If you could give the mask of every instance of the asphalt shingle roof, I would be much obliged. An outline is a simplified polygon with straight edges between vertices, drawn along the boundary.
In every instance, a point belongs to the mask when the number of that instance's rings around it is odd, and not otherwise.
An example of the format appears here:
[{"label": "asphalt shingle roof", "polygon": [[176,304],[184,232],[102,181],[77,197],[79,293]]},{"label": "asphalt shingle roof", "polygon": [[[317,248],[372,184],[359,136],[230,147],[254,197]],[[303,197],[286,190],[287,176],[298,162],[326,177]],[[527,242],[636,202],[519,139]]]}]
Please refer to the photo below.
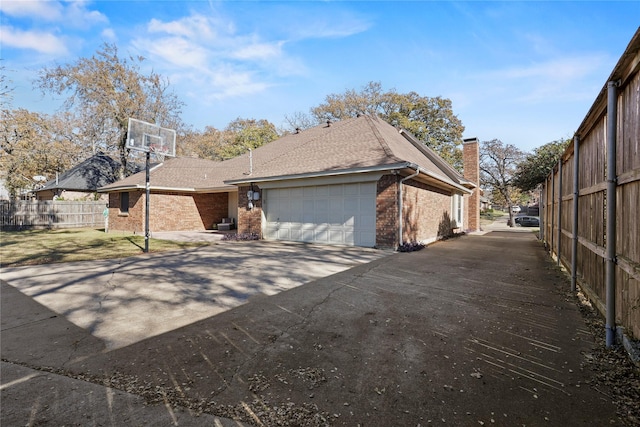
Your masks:
[{"label": "asphalt shingle roof", "polygon": [[[418,141],[378,118],[365,115],[328,124],[324,124],[293,134],[287,135],[277,140],[253,150],[250,161],[249,153],[221,162],[190,158],[170,158],[150,172],[151,188],[179,189],[197,191],[223,190],[233,188],[228,182],[236,183],[248,181],[258,182],[264,179],[314,174],[330,174],[334,172],[349,170],[357,171],[375,167],[401,168],[409,164],[417,165],[434,175],[442,177],[443,181],[459,183],[465,182],[460,174],[440,159],[433,152]],[[146,175],[142,172],[115,183],[104,187],[100,191],[107,191],[135,187],[144,188]]]},{"label": "asphalt shingle roof", "polygon": [[119,178],[120,163],[112,158],[104,154],[96,154],[65,172],[60,174],[57,179],[53,179],[47,182],[39,191],[61,189],[61,190],[84,191],[95,191],[99,188],[117,181]]}]

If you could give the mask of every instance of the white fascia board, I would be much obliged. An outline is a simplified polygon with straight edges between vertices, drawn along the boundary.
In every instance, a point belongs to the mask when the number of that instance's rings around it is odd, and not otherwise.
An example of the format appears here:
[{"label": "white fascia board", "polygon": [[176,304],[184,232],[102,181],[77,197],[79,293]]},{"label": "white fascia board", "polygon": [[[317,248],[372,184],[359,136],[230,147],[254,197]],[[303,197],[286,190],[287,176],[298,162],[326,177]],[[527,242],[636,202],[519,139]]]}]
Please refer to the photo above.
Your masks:
[{"label": "white fascia board", "polygon": [[441,182],[446,184],[449,186],[461,191],[462,192],[470,195],[473,191],[447,178],[427,170],[415,164],[410,166],[412,169],[420,171],[421,173]]},{"label": "white fascia board", "polygon": [[407,162],[393,164],[368,167],[326,171],[299,174],[275,176],[269,177],[256,177],[252,178],[249,176],[246,178],[224,181],[225,184],[233,185],[237,185],[255,183],[261,183],[277,181],[294,180],[314,178],[335,176],[375,172],[380,172],[404,169],[410,164]]},{"label": "white fascia board", "polygon": [[[216,187],[206,188],[169,187],[155,186],[150,186],[150,190],[153,191],[179,192],[186,193],[208,193],[231,192],[237,192],[237,187],[233,186]],[[97,190],[97,192],[107,193],[105,192],[117,192],[141,190],[145,190],[146,186],[135,184],[137,185],[130,185],[118,187],[111,187],[107,189],[102,188]]]},{"label": "white fascia board", "polygon": [[437,166],[452,180],[458,181],[462,184],[470,184],[475,186],[474,184],[468,181],[456,170],[430,148],[420,141],[413,135],[405,129],[400,129],[399,133],[403,135],[413,146],[419,150]]},{"label": "white fascia board", "polygon": [[141,189],[145,189],[147,187],[136,184],[137,185],[131,185],[119,186],[111,187],[107,188],[103,187],[96,190],[97,192],[102,193],[115,192],[132,191]]}]

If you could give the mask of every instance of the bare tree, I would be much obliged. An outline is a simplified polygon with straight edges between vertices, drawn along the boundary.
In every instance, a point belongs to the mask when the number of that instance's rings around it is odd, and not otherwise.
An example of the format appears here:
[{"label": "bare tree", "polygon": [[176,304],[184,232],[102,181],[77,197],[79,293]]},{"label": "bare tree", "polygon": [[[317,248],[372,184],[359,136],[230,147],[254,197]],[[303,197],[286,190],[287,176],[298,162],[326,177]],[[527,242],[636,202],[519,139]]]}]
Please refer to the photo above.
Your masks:
[{"label": "bare tree", "polygon": [[86,157],[86,153],[78,149],[67,129],[72,126],[72,119],[63,113],[53,116],[36,113],[23,109],[11,110],[3,109],[1,113],[0,128],[0,175],[5,181],[5,185],[12,198],[18,196],[22,191],[33,190],[36,184],[33,176],[45,176],[48,180],[55,176],[56,172],[63,171]]},{"label": "bare tree", "polygon": [[65,105],[68,111],[75,111],[83,120],[81,134],[91,141],[94,151],[101,150],[118,155],[122,166],[122,175],[127,170],[128,152],[126,145],[126,133],[130,117],[176,129],[182,125],[179,115],[183,104],[169,89],[169,81],[152,71],[147,75],[141,74],[140,65],[144,60],[143,56],[120,58],[116,45],[106,44],[91,58],[80,58],[75,63],[42,69],[35,85],[45,92],[51,92],[57,94],[68,94]]},{"label": "bare tree", "polygon": [[509,225],[513,227],[513,212],[512,208],[514,201],[514,197],[520,193],[515,191],[514,180],[516,173],[518,164],[524,159],[525,153],[516,147],[510,144],[505,144],[498,139],[482,142],[480,153],[480,162],[481,180],[482,186],[491,190],[499,193],[508,205],[509,215]]}]

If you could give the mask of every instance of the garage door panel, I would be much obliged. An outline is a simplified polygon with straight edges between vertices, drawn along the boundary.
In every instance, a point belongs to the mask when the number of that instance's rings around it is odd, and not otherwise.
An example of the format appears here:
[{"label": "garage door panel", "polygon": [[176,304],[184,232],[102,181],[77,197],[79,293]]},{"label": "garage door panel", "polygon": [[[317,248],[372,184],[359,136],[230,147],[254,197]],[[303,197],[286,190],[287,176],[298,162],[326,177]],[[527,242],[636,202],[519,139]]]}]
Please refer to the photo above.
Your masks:
[{"label": "garage door panel", "polygon": [[265,210],[265,238],[308,242],[370,246],[375,246],[375,207],[376,183],[355,183],[354,184],[315,186],[284,189],[270,189],[266,191]]}]

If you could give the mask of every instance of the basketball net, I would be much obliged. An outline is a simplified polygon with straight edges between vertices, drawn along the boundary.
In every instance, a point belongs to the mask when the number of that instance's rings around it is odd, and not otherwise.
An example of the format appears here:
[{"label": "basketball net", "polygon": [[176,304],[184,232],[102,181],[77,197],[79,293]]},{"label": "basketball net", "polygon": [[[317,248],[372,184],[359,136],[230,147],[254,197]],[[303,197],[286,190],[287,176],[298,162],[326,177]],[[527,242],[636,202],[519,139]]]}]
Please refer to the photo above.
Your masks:
[{"label": "basketball net", "polygon": [[165,159],[165,156],[168,150],[167,149],[163,147],[159,147],[155,144],[151,144],[149,147],[149,150],[155,157],[160,163],[163,163]]}]

